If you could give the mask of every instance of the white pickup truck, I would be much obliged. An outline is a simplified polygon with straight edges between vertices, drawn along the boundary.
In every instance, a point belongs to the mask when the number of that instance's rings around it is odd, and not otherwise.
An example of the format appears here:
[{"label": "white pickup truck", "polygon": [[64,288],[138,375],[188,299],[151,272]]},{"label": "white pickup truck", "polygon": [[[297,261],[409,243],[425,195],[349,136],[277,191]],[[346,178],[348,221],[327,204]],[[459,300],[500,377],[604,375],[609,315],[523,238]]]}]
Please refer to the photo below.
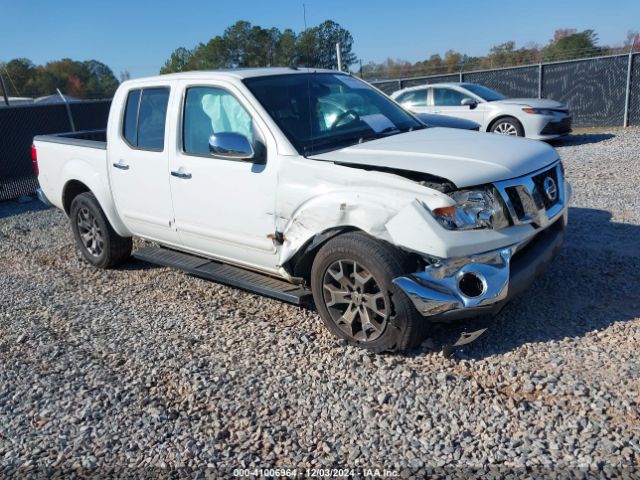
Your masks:
[{"label": "white pickup truck", "polygon": [[173,74],[124,82],[114,95],[107,130],[34,137],[33,159],[40,172],[41,198],[66,211],[83,258],[98,268],[114,267],[131,257],[133,235],[158,243],[133,254],[147,261],[179,268],[192,274],[298,304],[312,298],[326,326],[337,336],[375,351],[403,350],[421,341],[423,328],[433,322],[497,312],[515,295],[523,291],[554,256],[562,244],[571,192],[555,149],[541,142],[444,128],[428,128],[386,96],[358,78],[333,71],[283,68]]}]

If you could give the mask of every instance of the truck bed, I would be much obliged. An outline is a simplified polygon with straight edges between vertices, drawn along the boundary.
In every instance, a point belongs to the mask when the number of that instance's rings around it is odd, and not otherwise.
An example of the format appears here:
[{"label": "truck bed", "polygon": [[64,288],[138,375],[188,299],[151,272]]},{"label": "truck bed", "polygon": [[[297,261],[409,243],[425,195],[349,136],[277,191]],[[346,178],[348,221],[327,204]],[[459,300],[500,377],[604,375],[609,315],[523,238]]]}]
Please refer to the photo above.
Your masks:
[{"label": "truck bed", "polygon": [[36,148],[39,171],[38,181],[43,194],[50,203],[59,208],[64,208],[63,195],[64,189],[69,181],[78,181],[94,193],[101,203],[109,209],[111,198],[108,182],[106,130],[91,130],[48,135],[42,135],[34,137],[34,144]]},{"label": "truck bed", "polygon": [[34,141],[39,141],[53,143],[82,146],[92,148],[97,148],[106,150],[107,143],[106,138],[106,129],[101,129],[99,130],[89,130],[74,132],[67,132],[58,134],[42,135],[34,137]]}]

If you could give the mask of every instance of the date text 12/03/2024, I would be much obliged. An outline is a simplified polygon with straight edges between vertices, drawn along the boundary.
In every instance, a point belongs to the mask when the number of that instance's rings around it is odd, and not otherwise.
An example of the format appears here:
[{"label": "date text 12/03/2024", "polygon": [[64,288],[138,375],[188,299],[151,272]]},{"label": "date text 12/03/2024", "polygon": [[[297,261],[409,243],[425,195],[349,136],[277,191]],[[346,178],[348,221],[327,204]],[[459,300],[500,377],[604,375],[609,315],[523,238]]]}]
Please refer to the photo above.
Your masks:
[{"label": "date text 12/03/2024", "polygon": [[377,478],[391,478],[398,477],[399,473],[393,470],[374,468],[364,468],[360,469],[344,468],[340,469],[320,468],[306,468],[302,469],[294,468],[258,468],[254,469],[234,469],[233,474],[234,477],[261,477],[265,476],[270,477],[311,478],[350,478],[354,477]]}]

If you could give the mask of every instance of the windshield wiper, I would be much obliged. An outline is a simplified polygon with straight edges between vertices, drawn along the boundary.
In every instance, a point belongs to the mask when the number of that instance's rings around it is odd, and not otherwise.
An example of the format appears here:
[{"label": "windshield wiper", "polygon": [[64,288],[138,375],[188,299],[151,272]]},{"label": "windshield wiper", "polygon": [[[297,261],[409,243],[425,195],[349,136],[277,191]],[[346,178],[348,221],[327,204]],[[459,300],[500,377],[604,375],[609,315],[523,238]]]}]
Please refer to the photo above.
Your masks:
[{"label": "windshield wiper", "polygon": [[318,140],[303,148],[303,156],[307,156],[317,154],[320,150],[327,151],[373,140],[401,133],[427,128],[423,124],[404,128],[399,128],[395,126],[390,126],[385,128],[379,132],[375,132],[370,134],[365,134],[355,135],[351,134],[343,136],[326,138],[322,140]]},{"label": "windshield wiper", "polygon": [[360,137],[357,143],[362,143],[373,140],[390,136],[405,132],[412,131],[415,127],[408,127],[403,129],[393,126],[389,126],[380,131],[373,134]]},{"label": "windshield wiper", "polygon": [[311,145],[303,147],[304,156],[313,155],[324,148],[325,150],[329,150],[338,148],[358,143],[359,136],[350,134],[352,135],[348,135],[337,137],[331,137],[321,140],[314,141]]}]

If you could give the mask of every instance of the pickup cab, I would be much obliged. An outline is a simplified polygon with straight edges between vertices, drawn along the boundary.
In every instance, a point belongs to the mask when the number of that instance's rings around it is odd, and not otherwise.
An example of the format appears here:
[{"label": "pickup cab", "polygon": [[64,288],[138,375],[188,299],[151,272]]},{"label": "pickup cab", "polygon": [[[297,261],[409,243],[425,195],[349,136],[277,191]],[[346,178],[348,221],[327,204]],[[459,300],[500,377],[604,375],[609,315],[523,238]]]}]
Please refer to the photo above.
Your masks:
[{"label": "pickup cab", "polygon": [[551,262],[563,241],[571,190],[556,150],[541,142],[445,128],[429,128],[381,92],[353,76],[329,70],[274,68],[174,74],[123,82],[114,96],[106,130],[35,137],[32,155],[39,171],[40,197],[67,213],[81,255],[93,266],[109,269],[126,261],[132,253],[133,235],[155,243],[134,253],[138,258],[182,269],[199,276],[294,303],[313,301],[328,330],[347,341],[377,351],[403,350],[419,343],[431,323],[498,312]]}]

